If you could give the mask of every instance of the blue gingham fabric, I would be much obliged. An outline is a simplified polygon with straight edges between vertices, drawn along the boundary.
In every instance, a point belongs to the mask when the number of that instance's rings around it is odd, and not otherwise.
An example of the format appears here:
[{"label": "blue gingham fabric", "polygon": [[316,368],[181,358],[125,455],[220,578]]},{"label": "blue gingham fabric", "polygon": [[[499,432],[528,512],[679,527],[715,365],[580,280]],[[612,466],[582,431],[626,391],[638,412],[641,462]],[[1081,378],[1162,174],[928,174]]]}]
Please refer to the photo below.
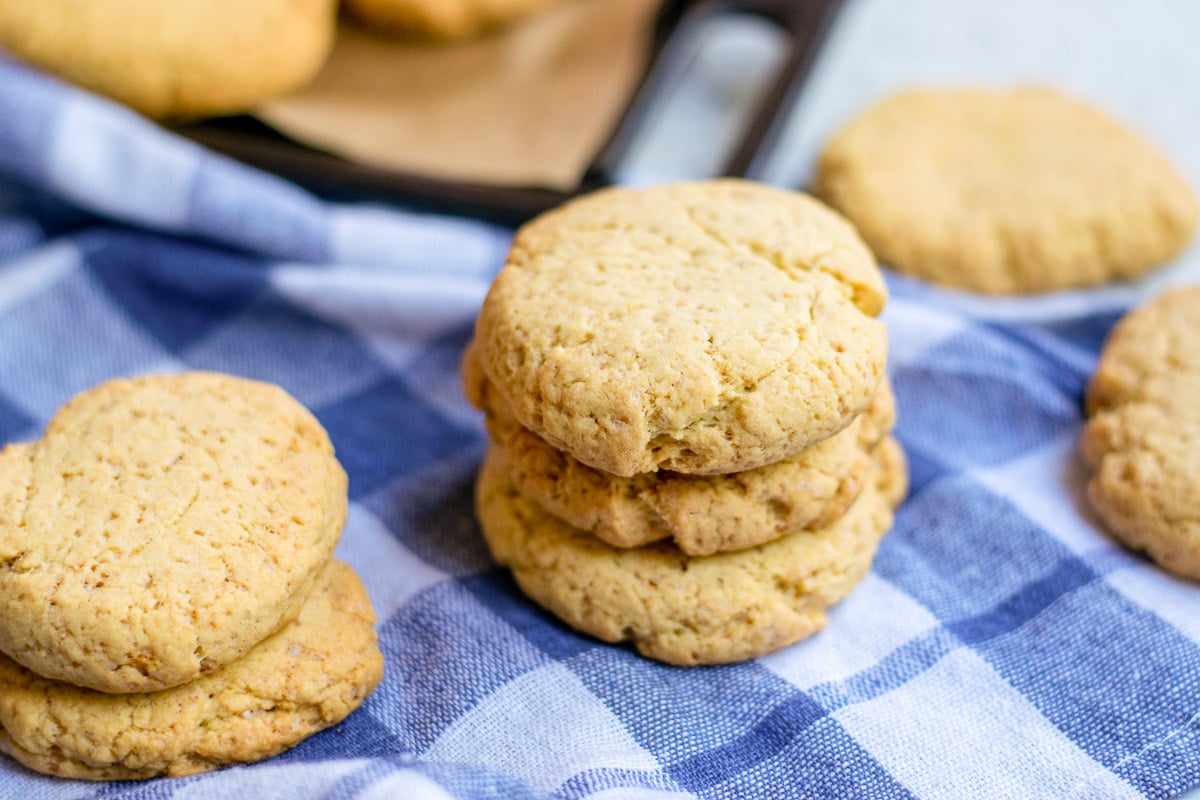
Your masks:
[{"label": "blue gingham fabric", "polygon": [[1170,798],[1200,783],[1200,589],[1115,546],[1088,508],[1076,449],[1084,387],[1108,329],[1144,289],[1098,290],[1023,301],[986,301],[891,277],[890,366],[901,414],[897,434],[909,454],[913,486],[866,579],[813,639],[740,666],[683,669],[664,666],[573,632],[528,602],[489,557],[472,514],[472,483],[486,443],[479,417],[462,398],[456,363],[491,277],[501,263],[512,232],[473,221],[322,201],[292,185],[213,155],[115,106],[0,59],[0,443],[36,438],[53,411],[73,394],[109,377],[186,369],[220,370],[279,383],[314,411],[328,429],[350,478],[351,512],[338,554],[361,573],[378,614],[386,677],[361,710],[268,762],[188,778],[105,784],[49,779],[0,758],[0,796],[19,798],[471,798],[630,798]]}]

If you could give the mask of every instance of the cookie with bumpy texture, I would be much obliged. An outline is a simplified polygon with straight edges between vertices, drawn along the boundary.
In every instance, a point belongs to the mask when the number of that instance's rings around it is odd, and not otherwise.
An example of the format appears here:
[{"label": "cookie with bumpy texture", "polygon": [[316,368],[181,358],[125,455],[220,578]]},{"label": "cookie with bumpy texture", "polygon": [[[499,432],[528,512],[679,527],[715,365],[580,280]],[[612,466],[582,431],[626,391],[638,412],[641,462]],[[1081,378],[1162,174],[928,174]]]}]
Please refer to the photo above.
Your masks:
[{"label": "cookie with bumpy texture", "polygon": [[871,449],[893,429],[896,409],[889,382],[884,377],[868,410],[840,432],[787,459],[752,470],[721,475],[687,475],[664,471],[623,478],[591,468],[552,446],[518,424],[481,373],[471,345],[463,357],[463,377],[468,399],[485,413],[492,444],[502,458],[508,476],[518,490],[551,513],[617,547],[634,547],[669,538],[687,555],[702,555],[751,547],[800,530],[825,527],[842,514],[858,496],[871,466]]},{"label": "cookie with bumpy texture", "polygon": [[529,597],[576,629],[608,642],[630,641],[644,656],[678,665],[730,663],[760,656],[810,636],[825,627],[828,608],[848,595],[867,572],[880,539],[892,524],[893,508],[903,494],[907,475],[902,452],[891,438],[879,446],[879,463],[874,478],[846,514],[823,530],[798,532],[754,548],[691,558],[666,541],[634,549],[617,549],[553,516],[515,490],[495,453],[487,455],[477,485],[477,510],[484,536],[496,561],[510,569],[518,585]]},{"label": "cookie with bumpy texture", "polygon": [[121,695],[106,694],[45,679],[0,656],[0,749],[33,770],[62,777],[95,780],[121,780],[188,775],[232,764],[262,760],[286,750],[316,732],[338,723],[361,705],[381,679],[383,663],[374,627],[375,617],[363,585],[350,567],[334,560],[325,567],[295,621],[262,642],[241,659],[191,683],[154,693]]},{"label": "cookie with bumpy texture", "polygon": [[1125,316],[1110,333],[1087,391],[1087,408],[1090,418],[1082,437],[1082,454],[1093,472],[1087,490],[1092,505],[1114,535],[1131,548],[1145,551],[1166,570],[1200,581],[1200,492],[1197,488],[1200,447],[1200,286],[1171,291]]},{"label": "cookie with bumpy texture", "polygon": [[1050,89],[1029,87],[1006,90],[917,90],[898,93],[865,110],[831,138],[820,155],[813,191],[847,216],[885,266],[946,286],[997,295],[1033,293],[1135,278],[1171,259],[1184,247],[1197,223],[1197,202],[1185,180],[1150,143],[1099,111]]},{"label": "cookie with bumpy texture", "polygon": [[304,86],[316,75],[328,56],[336,27],[336,0],[172,0],[42,0],[0,3],[0,48],[81,86],[116,99],[152,117],[189,117],[245,111],[263,100]]},{"label": "cookie with bumpy texture", "polygon": [[842,218],[806,195],[741,180],[729,179],[636,189],[610,188],[572,201],[531,221],[518,231],[505,265],[493,282],[477,320],[476,341],[483,369],[520,424],[592,467],[625,477],[658,469],[705,474],[741,471],[784,459],[838,432],[869,406],[885,366],[886,332],[877,317],[887,299],[882,277],[870,253]]},{"label": "cookie with bumpy texture", "polygon": [[400,35],[421,39],[455,41],[473,38],[513,23],[525,16],[562,0],[344,0],[344,6],[350,15],[369,26]]},{"label": "cookie with bumpy texture", "polygon": [[0,450],[0,652],[41,675],[107,692],[148,692],[184,683],[234,660],[292,619],[341,535],[347,512],[347,479],[324,429],[306,409],[278,386],[216,373],[184,373],[111,381],[77,395],[54,414],[41,440]]}]

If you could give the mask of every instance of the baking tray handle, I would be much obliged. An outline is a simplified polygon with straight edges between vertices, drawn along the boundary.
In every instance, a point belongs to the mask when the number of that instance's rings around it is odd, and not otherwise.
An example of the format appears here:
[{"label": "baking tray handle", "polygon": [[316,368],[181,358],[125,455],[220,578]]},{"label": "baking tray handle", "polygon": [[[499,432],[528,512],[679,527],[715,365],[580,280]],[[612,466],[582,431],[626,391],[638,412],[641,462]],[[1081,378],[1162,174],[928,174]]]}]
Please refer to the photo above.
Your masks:
[{"label": "baking tray handle", "polygon": [[640,135],[652,110],[660,105],[682,71],[689,53],[689,46],[701,29],[723,16],[732,14],[753,15],[769,22],[786,37],[785,55],[720,171],[719,175],[762,179],[819,52],[842,6],[843,0],[678,0],[664,4],[658,17],[648,67],[639,86],[613,133],[596,157],[583,182],[590,187],[613,182],[628,151]]}]

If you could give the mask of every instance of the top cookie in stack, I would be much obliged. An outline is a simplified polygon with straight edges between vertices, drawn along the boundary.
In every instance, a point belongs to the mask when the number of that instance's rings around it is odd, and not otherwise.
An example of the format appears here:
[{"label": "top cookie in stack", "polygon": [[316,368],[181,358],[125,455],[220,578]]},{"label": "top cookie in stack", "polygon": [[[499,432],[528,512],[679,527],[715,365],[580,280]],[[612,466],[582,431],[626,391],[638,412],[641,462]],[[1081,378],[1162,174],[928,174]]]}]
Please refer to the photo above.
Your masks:
[{"label": "top cookie in stack", "polygon": [[478,513],[491,550],[529,595],[576,627],[610,641],[631,639],[643,653],[675,664],[714,663],[750,658],[806,637],[824,625],[826,608],[849,592],[866,571],[907,478],[902,453],[889,437],[895,412],[884,376],[887,336],[878,316],[887,296],[872,255],[845,220],[807,196],[736,179],[599,191],[545,215],[523,227],[482,308],[474,342],[464,357],[464,382],[471,401],[486,412],[492,447],[478,486]]},{"label": "top cookie in stack", "polygon": [[886,333],[876,317],[886,303],[886,287],[871,255],[846,221],[809,197],[742,181],[673,184],[645,190],[613,189],[599,192],[543,216],[521,230],[481,309],[476,331],[482,367],[520,424],[586,464],[623,477],[659,469],[701,474],[723,473],[760,467],[796,453],[844,428],[870,404],[886,363]]}]

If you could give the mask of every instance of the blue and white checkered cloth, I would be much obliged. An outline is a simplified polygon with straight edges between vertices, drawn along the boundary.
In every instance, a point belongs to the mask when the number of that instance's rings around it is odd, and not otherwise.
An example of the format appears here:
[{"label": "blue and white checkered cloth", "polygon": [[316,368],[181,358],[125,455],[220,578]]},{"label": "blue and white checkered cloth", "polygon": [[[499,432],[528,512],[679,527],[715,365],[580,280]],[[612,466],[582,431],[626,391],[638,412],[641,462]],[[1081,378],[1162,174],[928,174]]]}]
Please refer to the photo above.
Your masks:
[{"label": "blue and white checkered cloth", "polygon": [[984,301],[892,278],[890,366],[901,412],[897,433],[912,461],[912,489],[868,576],[817,637],[754,662],[718,668],[673,669],[575,633],[532,605],[490,560],[473,518],[471,486],[485,443],[480,419],[463,400],[456,365],[480,302],[512,232],[471,221],[323,202],[285,182],[215,156],[112,105],[0,59],[0,443],[35,438],[55,409],[75,392],[113,376],[194,368],[226,371],[280,383],[314,411],[328,429],[350,477],[351,513],[338,554],[362,574],[378,614],[386,677],[374,695],[349,719],[267,762],[191,778],[94,785],[43,777],[0,758],[0,796],[19,798],[606,798],[1170,798],[1200,783],[1200,587],[1174,579],[1116,546],[1087,508],[1077,451],[1082,393],[1105,334],[1139,290],[1081,292],[1034,300]]}]

